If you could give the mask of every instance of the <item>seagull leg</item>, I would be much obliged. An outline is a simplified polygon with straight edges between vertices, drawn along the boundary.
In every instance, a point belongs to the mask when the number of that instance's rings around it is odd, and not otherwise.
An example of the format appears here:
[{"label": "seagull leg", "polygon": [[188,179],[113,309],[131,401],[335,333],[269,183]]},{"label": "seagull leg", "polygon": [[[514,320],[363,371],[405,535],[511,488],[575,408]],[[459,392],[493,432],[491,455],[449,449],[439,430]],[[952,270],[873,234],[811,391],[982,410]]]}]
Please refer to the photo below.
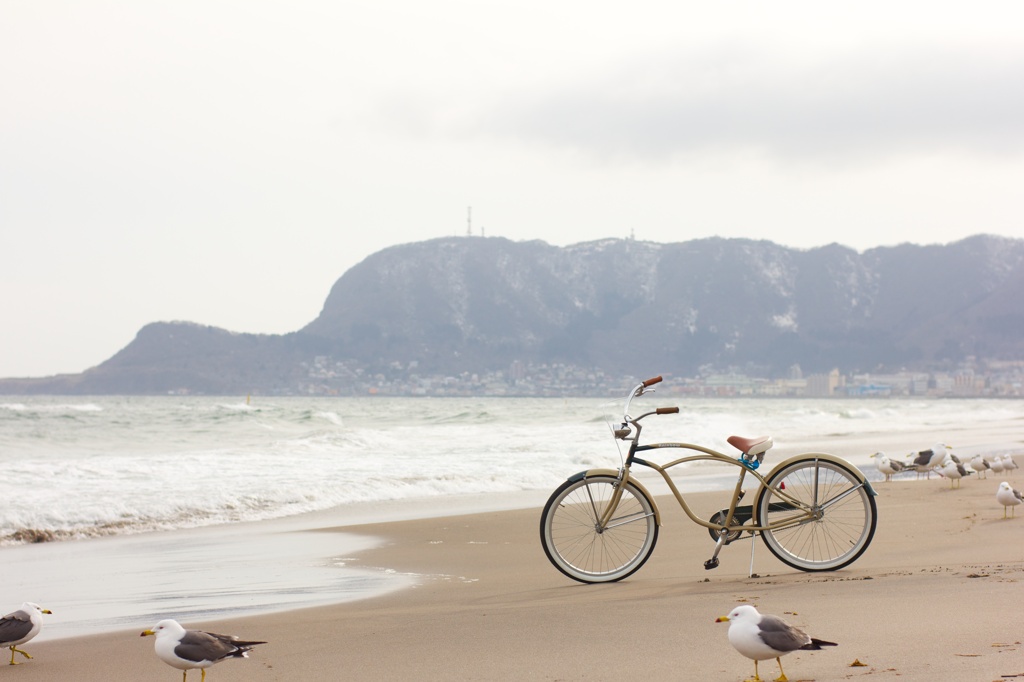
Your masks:
[{"label": "seagull leg", "polygon": [[15,645],[10,645],[11,652],[11,656],[10,665],[17,665],[14,659],[15,657],[15,653],[19,653],[23,655],[27,659],[32,659],[33,657],[23,650],[17,649]]},{"label": "seagull leg", "polygon": [[776,660],[779,666],[780,671],[780,675],[775,682],[788,682],[788,679],[785,674],[781,662],[781,658],[777,656]]},{"label": "seagull leg", "polygon": [[762,682],[759,676],[758,671],[758,661],[754,658],[755,672],[754,677],[744,681],[745,682]]}]

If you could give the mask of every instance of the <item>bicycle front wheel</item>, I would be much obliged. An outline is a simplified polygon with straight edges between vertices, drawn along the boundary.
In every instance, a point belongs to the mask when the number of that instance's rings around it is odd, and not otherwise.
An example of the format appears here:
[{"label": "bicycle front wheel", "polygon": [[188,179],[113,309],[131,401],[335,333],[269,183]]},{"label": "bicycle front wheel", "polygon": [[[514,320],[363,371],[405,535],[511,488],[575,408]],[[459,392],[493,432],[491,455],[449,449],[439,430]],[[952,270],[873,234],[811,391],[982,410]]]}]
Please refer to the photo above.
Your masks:
[{"label": "bicycle front wheel", "polygon": [[638,570],[650,556],[657,540],[658,528],[652,501],[632,483],[625,484],[618,504],[604,528],[600,528],[600,520],[607,510],[619,481],[614,476],[600,475],[589,478],[570,479],[556,489],[544,507],[540,524],[541,541],[546,555],[555,567],[570,578],[586,583],[611,582],[623,579]]},{"label": "bicycle front wheel", "polygon": [[877,517],[876,504],[868,486],[849,468],[839,463],[811,457],[791,463],[770,474],[755,505],[759,526],[775,528],[761,531],[762,539],[772,554],[791,567],[806,571],[821,571],[834,570],[847,566],[861,556],[870,543],[876,528]]}]

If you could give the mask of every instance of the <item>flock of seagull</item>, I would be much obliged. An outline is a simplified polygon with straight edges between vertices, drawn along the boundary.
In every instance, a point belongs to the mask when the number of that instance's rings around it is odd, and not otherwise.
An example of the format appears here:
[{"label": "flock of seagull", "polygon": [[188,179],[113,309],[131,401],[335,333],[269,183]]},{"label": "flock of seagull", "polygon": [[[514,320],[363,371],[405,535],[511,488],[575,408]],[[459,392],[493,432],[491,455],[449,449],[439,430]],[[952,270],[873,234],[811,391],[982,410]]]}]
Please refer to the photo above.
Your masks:
[{"label": "flock of seagull", "polygon": [[[260,641],[241,641],[236,636],[223,635],[196,630],[187,630],[174,620],[168,619],[159,622],[151,629],[144,630],[140,636],[155,636],[155,653],[163,661],[169,665],[183,671],[182,681],[186,682],[188,670],[201,669],[201,682],[205,681],[206,669],[218,662],[232,658],[245,658],[254,646],[267,643]],[[28,660],[34,657],[18,647],[36,636],[42,628],[42,615],[53,613],[35,603],[25,602],[19,609],[0,618],[0,647],[8,647],[11,651],[10,665],[16,665],[15,654],[20,654]]]},{"label": "flock of seagull", "polygon": [[[933,471],[949,480],[951,489],[959,487],[962,479],[972,475],[977,475],[980,481],[986,479],[989,472],[1009,474],[1019,468],[1011,454],[976,454],[967,461],[962,461],[946,444],[937,444],[928,449],[914,453],[910,453],[904,461],[889,458],[884,452],[878,452],[870,456],[875,459],[878,471],[884,475],[886,481],[890,481],[894,475],[905,473],[915,473],[919,478],[923,475],[929,478]],[[999,484],[996,494],[996,500],[1004,509],[1004,518],[1007,518],[1007,510],[1013,510],[1024,501],[1021,491],[1014,489],[1008,482],[1004,481]]]}]

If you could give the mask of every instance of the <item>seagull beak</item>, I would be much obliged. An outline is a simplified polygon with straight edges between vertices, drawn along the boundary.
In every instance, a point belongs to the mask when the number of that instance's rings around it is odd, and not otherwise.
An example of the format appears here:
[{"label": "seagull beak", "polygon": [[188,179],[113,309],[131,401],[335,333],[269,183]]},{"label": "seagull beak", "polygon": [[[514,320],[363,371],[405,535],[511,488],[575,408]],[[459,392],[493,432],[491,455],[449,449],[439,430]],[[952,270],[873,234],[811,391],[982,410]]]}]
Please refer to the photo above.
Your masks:
[{"label": "seagull beak", "polygon": [[43,609],[41,612],[44,614],[48,614],[52,615],[52,611],[48,609]]},{"label": "seagull beak", "polygon": [[718,623],[722,622],[726,622],[730,620],[727,616],[722,616],[717,618],[715,622]]},{"label": "seagull beak", "polygon": [[148,636],[155,635],[155,633],[151,630],[148,629],[143,631],[140,635],[141,636]]}]

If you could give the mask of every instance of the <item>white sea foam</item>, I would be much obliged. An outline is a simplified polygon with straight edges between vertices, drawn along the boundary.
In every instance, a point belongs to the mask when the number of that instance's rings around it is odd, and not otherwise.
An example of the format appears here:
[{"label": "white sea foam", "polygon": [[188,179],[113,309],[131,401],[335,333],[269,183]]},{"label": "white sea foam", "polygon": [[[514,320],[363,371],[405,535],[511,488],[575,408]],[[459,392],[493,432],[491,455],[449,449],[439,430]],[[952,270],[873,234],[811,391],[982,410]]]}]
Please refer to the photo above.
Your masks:
[{"label": "white sea foam", "polygon": [[[554,489],[569,474],[591,467],[618,467],[620,455],[605,423],[619,419],[620,403],[588,399],[357,399],[253,398],[249,399],[98,397],[78,402],[67,398],[27,398],[0,402],[0,500],[0,543],[118,534],[275,518],[363,502]],[[683,400],[660,396],[643,399],[642,409],[680,404],[681,414],[646,419],[645,441],[689,442],[729,453],[728,435],[773,435],[779,456],[812,442],[866,466],[870,454],[898,442],[923,449],[938,441],[958,445],[960,424],[976,429],[1008,422],[1019,424],[1024,415],[1019,401],[907,401]],[[700,486],[701,467],[679,471]]]}]

